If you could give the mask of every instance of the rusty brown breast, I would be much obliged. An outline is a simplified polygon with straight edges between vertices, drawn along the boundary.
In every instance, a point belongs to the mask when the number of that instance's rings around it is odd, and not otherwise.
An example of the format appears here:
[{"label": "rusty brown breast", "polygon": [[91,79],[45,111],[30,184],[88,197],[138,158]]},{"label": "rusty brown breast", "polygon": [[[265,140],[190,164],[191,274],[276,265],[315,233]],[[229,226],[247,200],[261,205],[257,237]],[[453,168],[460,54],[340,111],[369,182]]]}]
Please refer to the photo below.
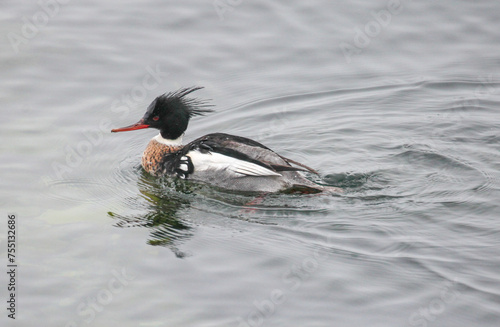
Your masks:
[{"label": "rusty brown breast", "polygon": [[165,155],[181,150],[182,146],[175,146],[163,144],[154,139],[152,139],[149,143],[144,152],[142,158],[141,164],[144,169],[151,175],[158,176],[162,174],[160,164]]}]

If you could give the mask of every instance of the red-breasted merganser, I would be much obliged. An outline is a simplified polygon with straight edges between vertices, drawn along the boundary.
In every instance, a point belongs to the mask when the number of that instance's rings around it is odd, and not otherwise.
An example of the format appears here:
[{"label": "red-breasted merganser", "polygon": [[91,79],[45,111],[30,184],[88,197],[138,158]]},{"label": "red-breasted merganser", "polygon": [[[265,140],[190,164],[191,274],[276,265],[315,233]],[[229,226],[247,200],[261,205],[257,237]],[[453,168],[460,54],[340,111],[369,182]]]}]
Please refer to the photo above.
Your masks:
[{"label": "red-breasted merganser", "polygon": [[186,96],[202,87],[192,87],[159,96],[151,103],[142,119],[135,124],[126,127],[114,129],[110,132],[119,132],[150,128],[159,129],[160,133],[151,140],[143,153],[142,166],[149,174],[156,176],[170,176],[202,182],[229,190],[260,192],[296,191],[306,193],[313,193],[325,191],[341,192],[338,188],[323,186],[313,183],[301,175],[300,171],[307,171],[317,174],[315,170],[278,154],[260,143],[247,138],[221,133],[208,134],[182,146],[182,138],[191,117],[208,113],[213,111],[203,102]]}]

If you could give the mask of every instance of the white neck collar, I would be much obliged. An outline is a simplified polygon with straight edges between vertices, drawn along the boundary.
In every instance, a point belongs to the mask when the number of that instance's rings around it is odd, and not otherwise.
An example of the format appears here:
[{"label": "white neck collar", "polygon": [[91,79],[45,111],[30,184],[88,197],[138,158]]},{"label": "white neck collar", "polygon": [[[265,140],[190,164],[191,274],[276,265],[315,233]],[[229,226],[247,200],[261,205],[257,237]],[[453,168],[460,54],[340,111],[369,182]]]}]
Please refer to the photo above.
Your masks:
[{"label": "white neck collar", "polygon": [[176,139],[166,139],[161,136],[161,134],[156,135],[153,139],[162,144],[170,146],[175,146],[182,145],[182,142],[183,134],[179,137]]}]

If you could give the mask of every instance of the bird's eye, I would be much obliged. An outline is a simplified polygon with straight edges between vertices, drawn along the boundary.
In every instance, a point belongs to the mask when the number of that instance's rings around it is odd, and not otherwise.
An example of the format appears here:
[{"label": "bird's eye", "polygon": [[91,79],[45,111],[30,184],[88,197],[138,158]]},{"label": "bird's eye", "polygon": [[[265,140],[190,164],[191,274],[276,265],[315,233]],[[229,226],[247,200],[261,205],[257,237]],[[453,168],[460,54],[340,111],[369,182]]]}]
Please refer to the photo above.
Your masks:
[{"label": "bird's eye", "polygon": [[159,116],[154,116],[153,119],[154,121],[158,121],[159,120]]}]

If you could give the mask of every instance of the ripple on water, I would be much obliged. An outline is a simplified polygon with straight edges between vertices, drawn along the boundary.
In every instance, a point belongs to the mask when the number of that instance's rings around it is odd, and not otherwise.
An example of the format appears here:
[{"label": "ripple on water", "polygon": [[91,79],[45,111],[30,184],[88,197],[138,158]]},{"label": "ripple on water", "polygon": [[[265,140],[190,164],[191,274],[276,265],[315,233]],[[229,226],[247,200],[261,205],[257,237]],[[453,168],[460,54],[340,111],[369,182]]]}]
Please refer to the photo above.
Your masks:
[{"label": "ripple on water", "polygon": [[408,175],[406,177],[412,179],[413,183],[407,185],[414,187],[415,191],[420,197],[424,196],[430,201],[436,202],[449,201],[468,202],[473,194],[473,190],[484,192],[488,190],[491,186],[491,179],[488,174],[478,167],[457,156],[446,154],[443,150],[440,154],[431,149],[423,149],[414,145],[406,146],[404,150],[393,157],[404,165]]},{"label": "ripple on water", "polygon": [[47,182],[48,196],[56,199],[78,203],[90,204],[91,203],[104,203],[114,196],[116,192],[116,188],[106,180],[98,181],[90,179],[66,179],[64,180],[53,181]]},{"label": "ripple on water", "polygon": [[126,159],[115,169],[111,173],[104,176],[98,175],[94,177],[80,178],[67,178],[60,180],[47,181],[48,196],[56,199],[78,203],[90,204],[93,203],[104,204],[108,202],[114,202],[111,199],[121,198],[136,194],[136,190],[130,186],[136,184],[138,173],[141,167],[131,164],[133,159]]}]

